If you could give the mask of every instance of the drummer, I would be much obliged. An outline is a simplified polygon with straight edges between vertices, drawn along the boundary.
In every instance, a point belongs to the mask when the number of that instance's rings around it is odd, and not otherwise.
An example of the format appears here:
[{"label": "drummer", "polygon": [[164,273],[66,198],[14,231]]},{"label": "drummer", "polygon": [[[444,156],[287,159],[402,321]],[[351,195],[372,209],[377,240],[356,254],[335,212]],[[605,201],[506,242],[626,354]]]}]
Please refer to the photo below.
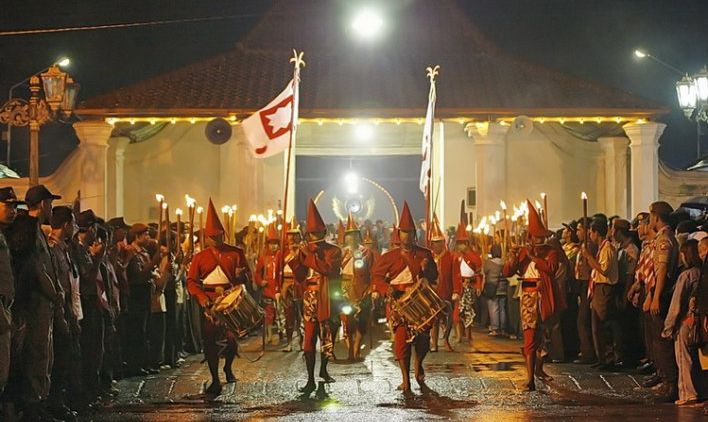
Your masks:
[{"label": "drummer", "polygon": [[374,263],[374,255],[370,249],[361,244],[361,233],[350,211],[348,218],[345,235],[342,264],[342,290],[347,301],[341,310],[343,314],[342,320],[345,325],[345,331],[348,335],[348,361],[360,360],[360,350],[362,338],[366,333],[369,313],[371,309],[370,271]]},{"label": "drummer", "polygon": [[[223,243],[225,232],[210,198],[208,209],[204,235],[207,248],[195,255],[191,264],[187,279],[187,287],[189,292],[203,308],[209,308],[215,299],[232,286],[244,284],[249,281],[251,275],[243,249]],[[218,374],[219,354],[220,348],[217,342],[226,337],[227,345],[223,352],[225,359],[224,371],[227,383],[236,382],[232,369],[232,364],[237,352],[235,334],[226,330],[209,318],[202,316],[202,332],[204,347],[204,354],[208,364],[212,380],[205,393],[216,396],[220,394],[222,389]]]},{"label": "drummer", "polygon": [[267,227],[266,240],[267,245],[265,250],[257,259],[254,277],[256,283],[262,290],[262,302],[265,314],[266,342],[272,343],[274,334],[273,330],[276,319],[276,309],[279,304],[280,298],[280,288],[278,280],[278,257],[277,253],[279,249],[280,237],[274,224],[272,223]]},{"label": "drummer", "polygon": [[330,280],[340,274],[342,258],[342,253],[340,248],[325,241],[327,229],[314,202],[310,200],[308,207],[306,230],[308,238],[307,244],[300,247],[298,253],[287,263],[295,273],[306,267],[308,273],[304,284],[303,303],[303,314],[305,333],[303,348],[308,376],[308,382],[301,391],[306,394],[310,394],[317,388],[314,380],[315,354],[315,348],[319,336],[321,361],[319,375],[327,383],[335,382],[327,370],[328,361],[334,358],[334,332],[337,328],[337,324],[332,317],[338,317],[338,313],[331,311]]},{"label": "drummer", "polygon": [[[380,294],[386,294],[390,300],[397,300],[419,280],[437,280],[438,272],[431,251],[427,249],[416,245],[416,228],[407,203],[404,203],[398,227],[400,247],[390,250],[377,259],[372,270],[372,281],[375,290],[371,296],[375,301]],[[394,355],[399,364],[402,376],[402,384],[397,388],[407,394],[411,393],[409,370],[413,345],[415,348],[415,378],[422,391],[427,391],[423,366],[423,361],[430,348],[430,339],[429,332],[416,335],[414,339],[411,330],[404,318],[391,308],[389,319],[394,332]]]}]

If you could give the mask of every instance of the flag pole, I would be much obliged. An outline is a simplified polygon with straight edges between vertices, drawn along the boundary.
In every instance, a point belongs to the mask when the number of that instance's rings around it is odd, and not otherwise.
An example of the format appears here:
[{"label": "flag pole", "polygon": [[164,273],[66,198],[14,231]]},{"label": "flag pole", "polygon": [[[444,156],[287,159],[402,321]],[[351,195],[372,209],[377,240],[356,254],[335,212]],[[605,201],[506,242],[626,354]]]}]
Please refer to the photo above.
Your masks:
[{"label": "flag pole", "polygon": [[280,254],[278,274],[278,281],[282,286],[284,273],[285,249],[286,237],[285,222],[287,218],[288,202],[292,153],[293,144],[295,139],[297,126],[296,117],[296,108],[299,107],[299,80],[300,68],[306,65],[302,58],[304,53],[293,50],[293,57],[290,58],[290,63],[294,64],[293,83],[293,99],[290,118],[291,129],[289,135],[286,165],[286,172],[283,203],[283,213],[284,221],[281,228],[280,239]]},{"label": "flag pole", "polygon": [[426,68],[426,74],[430,81],[429,100],[429,106],[432,102],[431,118],[429,132],[429,149],[428,154],[429,156],[428,181],[427,191],[425,196],[426,202],[426,239],[425,243],[427,247],[430,247],[431,239],[431,224],[433,211],[431,209],[432,180],[433,176],[433,145],[434,123],[434,110],[436,98],[435,78],[439,72],[439,65]]}]

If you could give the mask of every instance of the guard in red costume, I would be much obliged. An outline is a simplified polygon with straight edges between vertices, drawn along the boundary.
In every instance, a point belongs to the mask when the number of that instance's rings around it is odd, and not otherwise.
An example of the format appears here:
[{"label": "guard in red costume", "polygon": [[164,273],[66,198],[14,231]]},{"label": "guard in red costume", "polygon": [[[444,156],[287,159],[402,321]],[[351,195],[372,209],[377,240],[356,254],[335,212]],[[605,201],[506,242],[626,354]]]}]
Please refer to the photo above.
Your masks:
[{"label": "guard in red costume", "polygon": [[523,350],[526,362],[527,376],[526,391],[535,391],[535,375],[544,380],[550,380],[549,376],[543,371],[543,357],[542,344],[543,322],[549,319],[555,313],[555,302],[553,292],[553,281],[559,265],[559,260],[556,250],[545,243],[547,238],[552,234],[545,226],[537,211],[531,203],[527,201],[529,210],[528,221],[528,233],[530,244],[522,247],[513,247],[504,268],[504,275],[508,277],[518,274],[522,283],[521,308],[521,318],[524,340]]},{"label": "guard in red costume", "polygon": [[[416,245],[416,228],[407,203],[404,203],[398,227],[400,246],[385,253],[375,262],[372,272],[372,281],[375,290],[372,296],[375,301],[380,294],[386,294],[390,300],[397,300],[402,296],[420,280],[425,283],[437,279],[438,273],[431,250]],[[389,314],[390,324],[394,332],[394,355],[399,364],[402,376],[402,383],[398,388],[408,395],[411,391],[409,371],[412,347],[415,347],[415,378],[422,391],[429,390],[424,381],[425,377],[423,366],[423,361],[430,348],[430,339],[429,332],[420,334],[413,337],[407,322],[392,307]]]},{"label": "guard in red costume", "polygon": [[456,306],[454,318],[458,332],[458,339],[461,343],[464,336],[471,344],[472,340],[472,326],[475,316],[475,308],[481,288],[481,273],[482,261],[480,256],[472,247],[468,232],[465,224],[461,221],[458,225],[456,233],[456,251],[453,278],[453,284],[460,287],[461,293],[460,299]]},{"label": "guard in red costume", "polygon": [[438,352],[439,331],[440,325],[444,325],[444,330],[443,337],[447,350],[451,352],[454,351],[449,341],[449,337],[453,324],[452,313],[453,315],[453,304],[458,301],[461,294],[462,288],[457,277],[454,277],[456,259],[446,246],[446,239],[439,226],[438,220],[434,216],[430,237],[432,250],[435,263],[438,270],[438,278],[433,283],[438,295],[447,305],[446,313],[442,315],[435,322],[431,331],[432,341],[432,345],[431,352]]},{"label": "guard in red costume", "polygon": [[[286,264],[283,271],[283,281],[280,289],[282,304],[285,316],[286,346],[281,350],[284,352],[292,352],[292,342],[294,331],[298,332],[300,347],[302,350],[303,336],[300,330],[302,318],[303,288],[307,274],[307,268],[302,265],[298,271],[294,271],[290,266]],[[286,232],[285,258],[283,262],[287,263],[293,260],[297,256],[302,245],[302,238],[300,227],[297,223],[297,219],[293,217],[292,222],[286,224],[285,228]],[[280,260],[280,250],[278,253],[278,260]]]},{"label": "guard in red costume", "polygon": [[262,290],[262,304],[265,314],[266,341],[272,343],[274,333],[273,329],[276,318],[276,309],[280,302],[279,263],[278,261],[279,257],[278,253],[280,241],[280,236],[274,224],[270,224],[267,229],[266,236],[266,248],[262,254],[257,259],[254,277],[256,283]]},{"label": "guard in red costume", "polygon": [[[205,241],[207,248],[194,256],[187,276],[187,289],[203,308],[209,308],[214,300],[224,291],[235,285],[248,283],[251,276],[245,255],[242,249],[224,243],[224,229],[219,219],[213,204],[210,199],[207,215],[205,229]],[[216,342],[226,337],[227,345],[223,352],[226,361],[224,368],[227,383],[236,382],[232,370],[232,364],[237,352],[235,335],[203,315],[202,320],[202,332],[204,347],[204,353],[213,380],[204,392],[208,394],[217,395],[221,393],[221,384],[219,379],[218,368],[220,347]]]},{"label": "guard in red costume", "polygon": [[360,352],[361,342],[367,328],[371,305],[370,273],[375,259],[370,249],[361,244],[361,232],[350,212],[345,231],[345,246],[343,250],[342,269],[341,273],[342,283],[342,293],[347,302],[342,311],[342,321],[344,325],[345,337],[348,341],[348,360],[353,361],[361,359]]},{"label": "guard in red costume", "polygon": [[329,359],[334,358],[333,347],[334,330],[338,327],[338,310],[333,310],[330,295],[330,281],[339,276],[342,262],[342,253],[340,248],[325,241],[325,237],[327,229],[314,203],[311,199],[308,205],[306,229],[308,241],[288,263],[290,267],[295,273],[303,268],[307,268],[307,275],[304,283],[303,300],[303,315],[305,330],[303,347],[308,376],[308,381],[301,391],[306,394],[310,394],[317,388],[314,379],[315,355],[315,348],[319,336],[321,362],[319,375],[326,383],[335,382],[326,369]]}]

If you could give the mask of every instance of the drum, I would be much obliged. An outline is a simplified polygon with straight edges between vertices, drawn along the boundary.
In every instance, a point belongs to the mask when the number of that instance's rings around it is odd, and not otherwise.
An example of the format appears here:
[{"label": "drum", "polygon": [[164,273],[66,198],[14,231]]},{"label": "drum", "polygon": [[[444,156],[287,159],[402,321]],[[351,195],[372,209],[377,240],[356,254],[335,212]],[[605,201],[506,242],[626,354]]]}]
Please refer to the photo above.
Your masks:
[{"label": "drum", "polygon": [[230,330],[237,334],[239,337],[243,337],[249,332],[259,327],[263,320],[264,316],[264,311],[254,300],[242,285],[238,285],[222,293],[224,294],[216,299],[215,303],[211,310],[213,315]]},{"label": "drum", "polygon": [[399,299],[392,302],[394,310],[408,323],[411,330],[416,334],[421,333],[431,328],[433,322],[440,313],[445,311],[446,306],[443,300],[437,294],[428,283],[419,281],[403,294]]}]

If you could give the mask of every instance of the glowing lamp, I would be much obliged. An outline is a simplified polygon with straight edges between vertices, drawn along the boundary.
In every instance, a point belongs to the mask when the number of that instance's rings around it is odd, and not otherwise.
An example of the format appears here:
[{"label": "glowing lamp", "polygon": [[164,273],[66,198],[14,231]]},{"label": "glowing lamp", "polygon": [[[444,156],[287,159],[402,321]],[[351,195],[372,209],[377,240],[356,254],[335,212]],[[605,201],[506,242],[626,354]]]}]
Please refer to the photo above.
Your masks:
[{"label": "glowing lamp", "polygon": [[705,65],[698,73],[693,76],[693,80],[695,81],[696,92],[698,101],[703,102],[703,103],[708,102],[708,69]]},{"label": "glowing lamp", "polygon": [[681,80],[676,83],[676,88],[679,105],[688,116],[692,113],[696,106],[698,95],[696,85],[691,77],[685,75]]},{"label": "glowing lamp", "polygon": [[368,8],[359,11],[354,17],[351,24],[351,27],[358,36],[363,39],[372,39],[377,37],[380,33],[384,25],[383,17],[375,10]]}]

